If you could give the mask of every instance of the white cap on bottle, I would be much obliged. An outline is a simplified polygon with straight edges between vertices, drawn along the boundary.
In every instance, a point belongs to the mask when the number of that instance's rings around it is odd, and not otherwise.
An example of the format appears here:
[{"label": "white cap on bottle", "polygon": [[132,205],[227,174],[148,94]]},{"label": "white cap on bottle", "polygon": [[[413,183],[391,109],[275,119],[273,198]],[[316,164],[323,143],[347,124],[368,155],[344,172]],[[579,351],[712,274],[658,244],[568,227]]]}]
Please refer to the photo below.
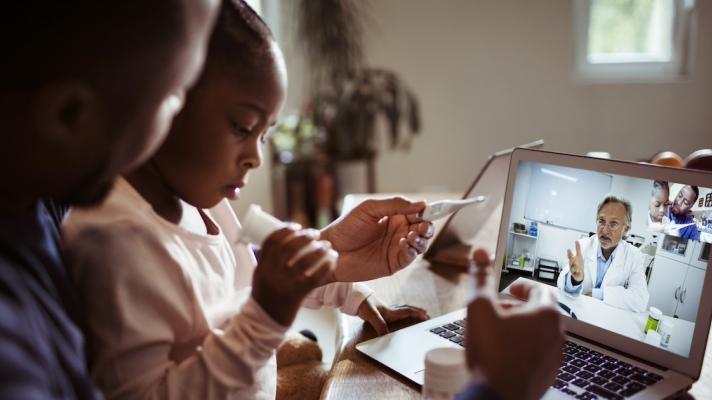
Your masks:
[{"label": "white cap on bottle", "polygon": [[655,307],[651,306],[649,309],[650,315],[655,319],[659,321],[663,315],[661,310]]},{"label": "white cap on bottle", "polygon": [[462,390],[469,380],[469,374],[465,359],[465,352],[463,348],[445,347],[443,348],[436,348],[427,352],[425,356],[425,364],[423,394],[425,398],[433,399],[452,398]]},{"label": "white cap on bottle", "polygon": [[258,245],[262,245],[265,239],[273,232],[286,226],[286,224],[268,213],[263,211],[259,206],[252,204],[249,208],[244,220],[239,236],[239,241],[243,243],[250,243]]}]

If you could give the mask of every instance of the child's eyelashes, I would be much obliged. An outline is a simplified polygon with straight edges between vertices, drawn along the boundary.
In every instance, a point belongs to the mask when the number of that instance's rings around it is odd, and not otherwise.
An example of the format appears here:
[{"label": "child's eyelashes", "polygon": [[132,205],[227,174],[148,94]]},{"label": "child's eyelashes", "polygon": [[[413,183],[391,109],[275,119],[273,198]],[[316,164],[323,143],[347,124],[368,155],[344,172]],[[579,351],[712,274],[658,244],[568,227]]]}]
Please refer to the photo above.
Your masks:
[{"label": "child's eyelashes", "polygon": [[248,136],[252,134],[252,130],[251,129],[246,127],[235,121],[231,120],[230,123],[232,130],[235,135],[239,137],[243,137]]},{"label": "child's eyelashes", "polygon": [[259,124],[253,127],[251,124],[245,124],[231,119],[229,122],[233,133],[237,138],[242,139],[246,139],[252,137],[256,138],[262,144],[267,143],[273,129],[272,128],[266,129],[259,128]]}]

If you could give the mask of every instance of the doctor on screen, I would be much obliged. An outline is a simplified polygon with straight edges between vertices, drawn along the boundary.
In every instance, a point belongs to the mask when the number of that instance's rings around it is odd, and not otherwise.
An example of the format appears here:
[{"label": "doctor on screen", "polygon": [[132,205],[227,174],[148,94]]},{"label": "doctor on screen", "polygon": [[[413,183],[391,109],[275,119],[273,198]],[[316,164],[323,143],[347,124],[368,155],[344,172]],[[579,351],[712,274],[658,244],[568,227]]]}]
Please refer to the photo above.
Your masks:
[{"label": "doctor on screen", "polygon": [[568,261],[558,279],[558,287],[570,296],[589,295],[615,307],[641,313],[646,310],[649,297],[644,271],[643,256],[636,247],[622,240],[630,229],[632,217],[632,209],[629,202],[615,196],[608,196],[599,204],[596,222],[597,230],[596,235],[575,242],[575,252],[567,249]]}]

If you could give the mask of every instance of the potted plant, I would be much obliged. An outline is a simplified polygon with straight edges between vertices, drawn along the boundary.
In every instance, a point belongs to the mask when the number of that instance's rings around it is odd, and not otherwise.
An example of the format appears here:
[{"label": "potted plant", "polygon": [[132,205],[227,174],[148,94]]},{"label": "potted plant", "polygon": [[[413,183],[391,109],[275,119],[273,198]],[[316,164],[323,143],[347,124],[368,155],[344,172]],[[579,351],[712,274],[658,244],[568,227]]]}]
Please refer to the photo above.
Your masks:
[{"label": "potted plant", "polygon": [[280,217],[299,221],[306,225],[319,226],[336,214],[339,206],[334,202],[348,192],[376,192],[375,158],[378,153],[378,135],[381,127],[386,127],[391,149],[408,149],[412,139],[420,130],[420,111],[416,96],[394,72],[385,69],[369,67],[363,62],[362,32],[369,5],[365,0],[296,0],[292,5],[297,18],[297,39],[304,49],[310,76],[308,98],[300,114],[287,116],[272,134],[273,194],[276,214]]},{"label": "potted plant", "polygon": [[384,69],[366,66],[363,59],[362,32],[368,9],[368,2],[361,0],[298,0],[296,4],[297,10],[297,39],[304,47],[310,74],[310,99],[306,113],[315,124],[325,131],[325,151],[334,163],[353,162],[366,162],[368,169],[368,191],[375,191],[375,174],[374,159],[378,153],[377,142],[379,119],[384,121],[388,132],[391,148],[408,149],[413,135],[420,132],[420,111],[416,96],[394,72]]}]

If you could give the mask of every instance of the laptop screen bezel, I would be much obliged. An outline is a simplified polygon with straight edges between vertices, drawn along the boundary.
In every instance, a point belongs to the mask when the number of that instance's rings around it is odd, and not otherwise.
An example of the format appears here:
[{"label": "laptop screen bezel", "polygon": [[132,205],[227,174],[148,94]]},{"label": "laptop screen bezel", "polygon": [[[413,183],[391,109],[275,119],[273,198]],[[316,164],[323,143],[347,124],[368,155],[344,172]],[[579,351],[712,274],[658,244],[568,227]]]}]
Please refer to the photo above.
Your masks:
[{"label": "laptop screen bezel", "polygon": [[[665,167],[648,164],[596,158],[537,150],[515,149],[511,156],[508,179],[506,187],[496,251],[495,264],[497,275],[500,277],[506,248],[507,233],[511,211],[513,194],[519,163],[523,161],[548,164],[653,180],[661,180],[678,183],[695,185],[712,189],[712,173],[702,171]],[[699,377],[705,352],[712,315],[712,273],[706,273],[703,285],[689,356],[686,358],[662,349],[658,349],[644,343],[596,326],[570,318],[564,318],[565,327],[567,331],[613,348],[644,360],[666,367],[695,378]],[[712,258],[707,265],[708,270],[712,272]]]}]

